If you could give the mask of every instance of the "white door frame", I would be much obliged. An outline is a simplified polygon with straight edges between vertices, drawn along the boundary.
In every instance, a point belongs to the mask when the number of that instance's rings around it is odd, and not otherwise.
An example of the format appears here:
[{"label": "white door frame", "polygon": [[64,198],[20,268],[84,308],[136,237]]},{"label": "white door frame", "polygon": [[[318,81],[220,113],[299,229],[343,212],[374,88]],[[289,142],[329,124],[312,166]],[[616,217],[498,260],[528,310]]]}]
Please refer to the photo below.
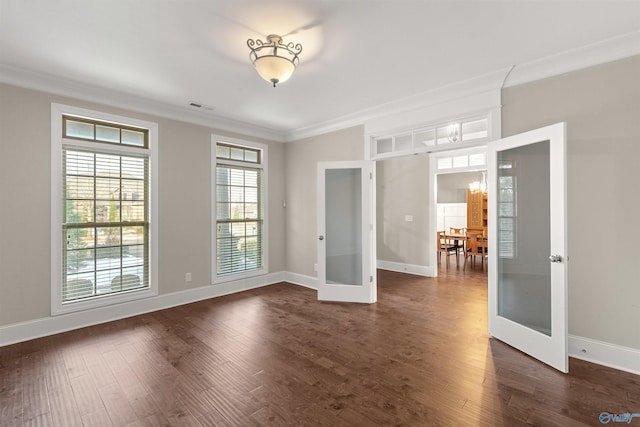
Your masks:
[{"label": "white door frame", "polygon": [[429,244],[432,249],[429,253],[429,264],[432,268],[432,277],[438,277],[438,255],[436,249],[437,231],[437,175],[442,174],[481,171],[486,171],[488,166],[485,161],[485,166],[479,166],[463,167],[438,170],[437,163],[439,158],[476,153],[487,153],[487,144],[480,144],[475,147],[455,149],[429,153],[429,168],[430,172],[429,193]]}]

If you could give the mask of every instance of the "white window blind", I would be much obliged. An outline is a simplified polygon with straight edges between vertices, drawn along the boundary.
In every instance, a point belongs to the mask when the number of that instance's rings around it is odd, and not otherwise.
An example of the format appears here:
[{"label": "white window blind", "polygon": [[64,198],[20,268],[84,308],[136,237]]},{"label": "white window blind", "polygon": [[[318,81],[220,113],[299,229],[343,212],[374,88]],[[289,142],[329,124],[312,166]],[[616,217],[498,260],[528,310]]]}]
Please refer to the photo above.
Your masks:
[{"label": "white window blind", "polygon": [[263,196],[263,172],[260,151],[252,148],[231,146],[227,144],[218,143],[216,147],[215,197],[216,225],[216,277],[264,269],[264,219]]}]

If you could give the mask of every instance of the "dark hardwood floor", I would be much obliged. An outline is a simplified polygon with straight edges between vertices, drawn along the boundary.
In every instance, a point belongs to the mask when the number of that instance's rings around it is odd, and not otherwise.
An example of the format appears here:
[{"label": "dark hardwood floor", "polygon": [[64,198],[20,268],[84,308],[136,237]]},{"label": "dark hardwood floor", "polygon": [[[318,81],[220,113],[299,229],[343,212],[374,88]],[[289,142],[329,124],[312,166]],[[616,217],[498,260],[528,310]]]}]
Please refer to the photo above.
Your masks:
[{"label": "dark hardwood floor", "polygon": [[464,271],[453,263],[436,279],[379,271],[379,303],[372,305],[318,303],[312,290],[285,283],[0,348],[0,426],[42,425],[69,426],[250,426],[254,425],[315,426],[367,426],[372,425],[440,426],[599,425],[598,416],[603,410],[612,413],[640,412],[640,377],[635,375],[572,359],[566,376],[487,336],[486,275],[480,266]]}]

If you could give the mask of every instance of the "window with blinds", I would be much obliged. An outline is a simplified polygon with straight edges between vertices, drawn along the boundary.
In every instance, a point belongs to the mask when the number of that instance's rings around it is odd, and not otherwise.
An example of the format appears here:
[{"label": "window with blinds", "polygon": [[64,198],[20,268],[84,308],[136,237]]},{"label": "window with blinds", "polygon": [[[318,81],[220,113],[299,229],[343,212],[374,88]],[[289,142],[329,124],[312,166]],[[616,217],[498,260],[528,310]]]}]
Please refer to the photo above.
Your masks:
[{"label": "window with blinds", "polygon": [[498,233],[498,256],[502,258],[515,258],[516,242],[516,231],[515,227],[516,221],[516,177],[514,171],[514,163],[511,161],[500,161],[498,167]]},{"label": "window with blinds", "polygon": [[216,276],[220,277],[235,274],[255,272],[264,268],[264,179],[263,150],[218,142],[216,146],[215,187],[215,250]]},{"label": "window with blinds", "polygon": [[[62,155],[62,273],[61,299],[64,303],[149,288],[149,158],[143,150],[124,150],[110,147],[106,149],[95,143],[83,144],[66,140],[72,131],[75,138],[83,139],[76,125],[81,124],[86,140],[95,141],[95,133],[100,127],[111,129],[112,141],[100,141],[114,144],[146,147],[146,130],[134,130],[142,136],[126,136],[131,129],[109,124],[64,116]],[[94,138],[90,137],[88,128],[93,128]],[[128,143],[128,138],[133,138],[135,143]]]}]

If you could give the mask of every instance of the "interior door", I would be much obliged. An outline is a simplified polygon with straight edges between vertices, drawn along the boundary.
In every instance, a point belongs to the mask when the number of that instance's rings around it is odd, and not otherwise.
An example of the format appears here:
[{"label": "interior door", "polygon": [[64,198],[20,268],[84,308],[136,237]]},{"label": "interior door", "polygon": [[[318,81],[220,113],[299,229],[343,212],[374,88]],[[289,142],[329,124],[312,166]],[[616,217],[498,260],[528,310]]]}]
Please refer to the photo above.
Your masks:
[{"label": "interior door", "polygon": [[374,185],[374,161],[351,161],[347,162],[318,162],[318,223],[317,238],[318,268],[318,300],[370,303],[376,302],[375,246],[374,207],[375,200]]},{"label": "interior door", "polygon": [[567,336],[567,271],[566,214],[566,124],[560,123],[490,143],[488,148],[489,178],[489,332],[494,337],[538,359],[563,372],[568,372]]}]

